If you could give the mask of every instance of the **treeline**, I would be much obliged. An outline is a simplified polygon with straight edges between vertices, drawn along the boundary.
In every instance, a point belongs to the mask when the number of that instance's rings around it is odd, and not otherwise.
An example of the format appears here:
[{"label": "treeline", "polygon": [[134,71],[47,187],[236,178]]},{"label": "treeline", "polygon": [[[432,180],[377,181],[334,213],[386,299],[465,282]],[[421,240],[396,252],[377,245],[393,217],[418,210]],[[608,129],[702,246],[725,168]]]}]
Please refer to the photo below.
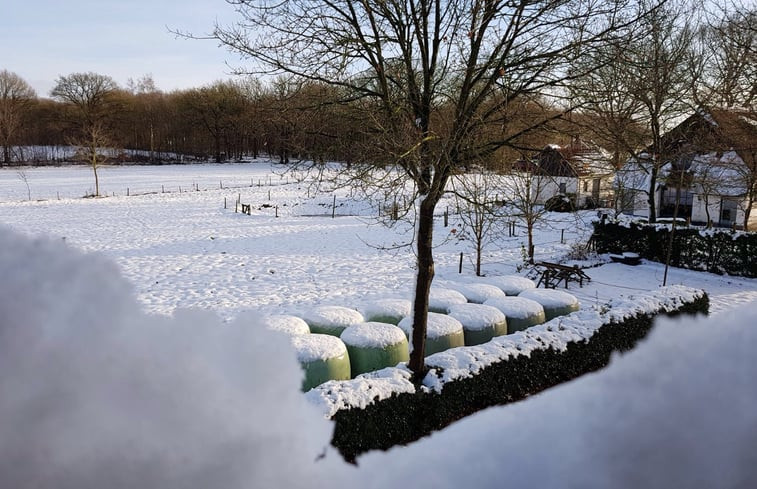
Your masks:
[{"label": "treeline", "polygon": [[[436,80],[441,95],[429,101],[428,121],[410,114],[403,94],[385,89],[381,104],[376,97],[381,79],[403,87],[402,66],[387,60],[387,73],[359,73],[344,81],[321,77],[324,83],[284,77],[264,83],[251,77],[219,82],[197,88],[168,92],[160,91],[149,75],[120,87],[109,76],[95,73],[75,73],[59,77],[48,98],[38,96],[22,77],[0,69],[0,164],[27,164],[44,158],[28,148],[59,146],[82,148],[77,155],[52,156],[98,164],[97,148],[125,149],[128,160],[158,163],[188,157],[219,162],[264,155],[285,163],[294,160],[392,163],[414,152],[418,124],[435,126],[442,132],[455,127],[457,102],[445,93],[455,87],[456,79]],[[513,61],[509,70],[492,67],[497,88],[476,104],[484,117],[465,131],[464,142],[454,145],[455,166],[507,164],[551,143],[563,144],[580,135],[607,149],[616,167],[643,150],[657,156],[656,168],[679,155],[668,152],[663,138],[665,131],[703,105],[737,108],[754,115],[757,98],[757,10],[749,4],[728,0],[703,15],[692,2],[682,0],[651,7],[643,17],[643,35],[630,35],[570,59],[547,59],[548,68],[560,71],[559,82],[528,88],[516,74],[523,70],[528,81],[542,72],[529,68],[529,60]],[[423,140],[424,145],[444,144],[439,137]]]},{"label": "treeline", "polygon": [[0,71],[0,87],[13,85],[15,96],[4,105],[16,104],[13,108],[7,107],[5,120],[0,126],[0,146],[4,149],[0,159],[4,165],[34,163],[46,158],[71,159],[67,152],[34,151],[35,146],[79,146],[91,139],[84,134],[87,125],[98,125],[98,146],[128,150],[125,154],[130,161],[160,163],[189,157],[219,162],[263,155],[288,163],[290,158],[333,159],[348,161],[354,157],[355,140],[351,135],[359,125],[357,114],[345,107],[322,104],[330,96],[322,86],[295,86],[282,80],[265,87],[255,80],[221,81],[198,88],[168,92],[158,91],[149,75],[121,89],[109,76],[93,73],[76,73],[59,78],[50,98],[39,98],[23,79],[8,71]]}]

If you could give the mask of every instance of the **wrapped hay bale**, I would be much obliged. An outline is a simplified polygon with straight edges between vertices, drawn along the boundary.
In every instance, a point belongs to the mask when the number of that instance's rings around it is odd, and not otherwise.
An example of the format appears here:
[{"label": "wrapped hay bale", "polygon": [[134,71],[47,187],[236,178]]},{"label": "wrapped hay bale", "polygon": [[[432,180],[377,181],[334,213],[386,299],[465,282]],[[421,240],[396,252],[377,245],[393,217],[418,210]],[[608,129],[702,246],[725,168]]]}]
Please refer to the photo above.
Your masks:
[{"label": "wrapped hay bale", "polygon": [[295,349],[298,360],[304,371],[304,378],[302,386],[304,392],[329,380],[347,380],[351,378],[351,367],[347,348],[340,338],[330,335],[313,333],[306,335],[295,335],[290,338]]},{"label": "wrapped hay bale", "polygon": [[412,301],[405,299],[396,299],[389,298],[372,301],[364,305],[360,310],[366,322],[374,322],[387,323],[395,325],[403,318],[412,315]]},{"label": "wrapped hay bale", "polygon": [[495,307],[503,313],[507,319],[507,324],[508,334],[523,330],[532,326],[544,323],[546,319],[544,308],[541,304],[533,300],[522,297],[509,297],[488,300],[484,304]]},{"label": "wrapped hay bale", "polygon": [[[459,346],[464,346],[464,332],[462,324],[457,320],[447,315],[437,313],[429,312],[426,339],[425,356]],[[398,325],[410,340],[412,337],[413,317],[405,317]]]},{"label": "wrapped hay bale", "polygon": [[530,299],[540,303],[544,309],[547,322],[556,317],[569,314],[579,309],[579,303],[577,298],[571,294],[562,291],[551,289],[530,289],[520,293],[518,297]]},{"label": "wrapped hay bale", "polygon": [[312,333],[324,334],[328,334],[339,337],[344,329],[351,325],[364,322],[364,319],[361,313],[354,309],[340,306],[318,306],[303,314],[303,318],[309,326]]},{"label": "wrapped hay bale", "polygon": [[444,288],[433,287],[430,289],[429,302],[429,312],[445,314],[447,313],[450,307],[456,304],[464,304],[468,302],[465,296],[459,292],[455,290]]},{"label": "wrapped hay bale", "polygon": [[302,319],[298,317],[289,315],[271,315],[267,316],[264,316],[260,321],[262,325],[268,329],[291,335],[309,334],[310,330],[308,324]]},{"label": "wrapped hay bale", "polygon": [[350,326],[344,330],[340,337],[346,346],[350,360],[352,376],[389,367],[393,367],[402,362],[407,362],[409,358],[408,342],[404,332],[398,327],[392,324],[377,322],[366,322]]},{"label": "wrapped hay bale", "polygon": [[452,286],[453,289],[458,291],[466,298],[468,302],[482,304],[487,300],[492,298],[503,297],[506,295],[500,288],[493,285],[481,283],[469,283],[467,284],[457,284]]},{"label": "wrapped hay bale", "polygon": [[537,288],[534,281],[518,275],[507,275],[505,276],[488,276],[480,279],[481,282],[495,286],[502,290],[507,296],[516,296],[525,290]]},{"label": "wrapped hay bale", "polygon": [[453,306],[449,311],[449,315],[459,321],[463,325],[465,342],[465,346],[471,346],[486,343],[494,337],[507,334],[508,329],[506,316],[498,308],[487,305],[469,303],[471,304],[461,304]]}]

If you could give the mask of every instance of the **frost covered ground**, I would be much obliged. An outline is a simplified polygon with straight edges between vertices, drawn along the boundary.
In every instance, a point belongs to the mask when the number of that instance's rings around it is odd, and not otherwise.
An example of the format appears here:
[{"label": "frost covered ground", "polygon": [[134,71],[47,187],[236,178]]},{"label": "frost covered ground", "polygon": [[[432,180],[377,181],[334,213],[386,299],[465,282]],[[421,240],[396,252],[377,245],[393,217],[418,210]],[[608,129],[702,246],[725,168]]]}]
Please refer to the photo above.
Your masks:
[{"label": "frost covered ground", "polygon": [[[0,173],[0,487],[85,488],[319,487],[329,485],[451,487],[754,487],[757,481],[756,365],[757,281],[673,269],[668,283],[703,288],[711,295],[716,318],[667,320],[635,351],[613,360],[609,367],[516,404],[483,411],[410,446],[361,456],[356,467],[345,465],[328,445],[332,427],[299,392],[299,371],[293,354],[276,335],[249,327],[260,312],[294,313],[317,304],[356,305],[368,297],[408,297],[412,292],[413,256],[409,249],[381,250],[407,239],[407,225],[388,229],[375,222],[377,206],[348,200],[346,191],[337,192],[337,218],[331,219],[332,193],[314,194],[304,186],[274,175],[267,187],[268,163],[215,166],[102,168],[101,180],[108,199],[81,199],[92,187],[87,169],[26,169],[33,202],[26,202],[27,188],[13,169]],[[570,287],[583,304],[601,303],[661,285],[662,266],[646,262],[636,268],[614,263],[587,270],[594,281],[584,288]],[[446,229],[439,218],[438,282],[472,280],[471,243],[460,239],[455,217]],[[588,213],[579,218],[556,215],[537,235],[537,259],[558,259],[573,242],[587,240],[590,230]],[[521,259],[522,236],[502,239],[488,249],[484,262],[486,273],[514,273]],[[252,217],[232,212],[237,194],[254,206]],[[465,254],[463,278],[456,272],[460,251]],[[201,191],[177,193],[195,184]],[[193,306],[203,311],[174,311]],[[568,243],[559,243],[562,228]]]},{"label": "frost covered ground", "polygon": [[[410,248],[396,246],[412,239],[411,223],[399,222],[390,229],[377,219],[380,203],[351,199],[347,188],[332,192],[297,181],[278,166],[261,162],[240,164],[167,166],[106,167],[100,168],[101,193],[111,197],[98,199],[80,198],[92,192],[92,171],[85,167],[24,169],[27,186],[14,169],[0,171],[0,224],[29,235],[48,235],[84,251],[100,252],[113,259],[135,287],[139,299],[149,312],[171,314],[175,308],[196,307],[215,311],[227,319],[245,311],[297,314],[317,303],[357,307],[368,299],[389,297],[412,298],[414,278],[414,256]],[[637,291],[654,289],[662,283],[663,269],[659,264],[645,263],[637,268],[612,263],[587,271],[594,281],[587,288],[570,287],[582,302],[602,302]],[[459,238],[463,230],[454,215],[455,203],[451,201],[440,204],[436,233],[437,283],[473,280],[473,242]],[[569,251],[571,243],[584,242],[590,237],[593,212],[577,214],[550,214],[535,237],[537,259],[556,260]],[[757,281],[675,269],[670,274],[667,284],[681,284],[704,289],[711,295],[714,313],[732,304],[757,299]],[[483,271],[488,274],[512,274],[522,262],[525,229],[519,228],[517,237],[504,237],[486,246]],[[236,199],[252,205],[252,216],[233,212]],[[446,229],[441,215],[447,207],[452,214]],[[459,253],[464,253],[462,276],[458,274]],[[330,218],[336,195],[335,219]],[[27,201],[28,189],[33,200]]]}]

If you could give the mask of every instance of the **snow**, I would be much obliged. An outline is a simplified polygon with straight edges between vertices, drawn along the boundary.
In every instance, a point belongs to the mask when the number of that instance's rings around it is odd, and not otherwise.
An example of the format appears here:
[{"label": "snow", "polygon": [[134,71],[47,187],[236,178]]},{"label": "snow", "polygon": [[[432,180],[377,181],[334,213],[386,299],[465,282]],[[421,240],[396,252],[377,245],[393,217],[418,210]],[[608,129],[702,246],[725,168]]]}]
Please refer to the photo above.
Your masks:
[{"label": "snow", "polygon": [[58,240],[30,239],[0,228],[0,318],[0,487],[65,489],[106,487],[115,488],[153,487],[178,488],[310,487],[309,481],[340,462],[333,452],[318,466],[311,462],[320,454],[333,451],[327,445],[333,428],[298,391],[302,373],[284,335],[250,327],[246,320],[224,323],[214,314],[204,311],[179,310],[171,317],[144,314],[131,287],[111,260],[74,250]]},{"label": "snow", "polygon": [[[444,314],[429,312],[428,315],[427,334],[427,338],[439,338],[463,331],[463,326],[458,320],[450,316]],[[397,326],[403,330],[406,335],[411,339],[412,335],[413,317],[405,317]]]},{"label": "snow", "polygon": [[[360,486],[381,488],[408,484],[441,487],[561,487],[755,487],[755,350],[757,346],[757,280],[670,268],[667,288],[660,288],[664,265],[645,261],[636,268],[610,262],[587,270],[593,281],[567,290],[582,303],[582,310],[479,346],[453,349],[427,357],[429,364],[452,367],[445,377],[432,373],[421,388],[431,390],[488,362],[590,337],[599,324],[652,306],[670,308],[703,288],[710,296],[713,318],[661,320],[651,336],[633,351],[613,358],[610,367],[511,405],[485,410],[409,446],[361,456],[358,468],[343,463],[329,445],[333,424],[324,420],[340,409],[362,407],[402,392],[416,392],[406,368],[389,368],[345,382],[329,382],[305,394],[300,392],[302,373],[287,337],[267,330],[256,319],[273,313],[303,317],[301,312],[326,303],[350,307],[390,297],[411,298],[415,275],[413,253],[394,245],[411,240],[406,226],[383,227],[375,219],[376,205],[352,199],[347,191],[310,193],[308,186],[275,173],[277,166],[259,162],[252,164],[101,168],[101,183],[108,199],[80,199],[93,186],[91,171],[84,167],[25,169],[33,200],[13,169],[0,169],[0,392],[0,470],[2,486],[53,488],[127,487],[198,488]],[[548,214],[535,230],[536,260],[557,261],[575,244],[588,240],[592,213]],[[435,251],[436,285],[473,278],[470,241],[441,238]],[[519,225],[517,236],[500,238],[483,255],[486,276],[518,273],[525,233]],[[237,195],[254,206],[252,217],[233,212]],[[458,274],[459,252],[467,253],[463,274]],[[337,219],[331,219],[332,196],[337,195]],[[449,234],[439,222],[436,237]],[[201,190],[186,192],[195,183]]]},{"label": "snow", "polygon": [[504,298],[496,298],[487,300],[484,305],[492,306],[498,309],[508,317],[520,319],[524,319],[543,314],[544,310],[543,306],[539,302],[523,297],[515,297],[509,296]]},{"label": "snow", "polygon": [[389,298],[385,299],[377,299],[361,306],[359,310],[366,319],[374,317],[398,317],[400,318],[412,315],[412,302],[408,299],[396,299]]},{"label": "snow", "polygon": [[[757,438],[757,412],[753,407],[757,397],[757,363],[752,360],[757,343],[757,303],[747,307],[725,313],[722,318],[693,318],[661,319],[647,340],[631,352],[614,357],[609,367],[511,405],[484,410],[406,447],[396,447],[387,452],[373,452],[358,458],[361,474],[368,474],[366,487],[380,488],[400,479],[403,484],[445,488],[502,486],[503,480],[514,487],[652,488],[677,487],[754,487],[757,483],[757,457],[753,448]],[[436,470],[417,470],[425,464],[433,464]]]},{"label": "snow", "polygon": [[340,337],[345,344],[352,346],[370,348],[382,348],[404,342],[406,339],[405,333],[398,327],[391,324],[376,322],[367,322],[349,326],[342,333]]},{"label": "snow", "polygon": [[364,320],[363,316],[356,310],[341,306],[327,306],[318,306],[306,311],[303,316],[304,320],[311,325],[317,325],[327,327],[341,327],[345,328],[351,325],[363,322]]},{"label": "snow", "polygon": [[429,307],[430,309],[447,311],[451,307],[456,304],[463,304],[467,303],[467,300],[463,294],[455,290],[438,287],[433,286],[431,289],[429,295]]},{"label": "snow", "polygon": [[524,290],[537,287],[534,281],[522,276],[514,275],[508,275],[506,276],[489,276],[479,279],[483,282],[500,288],[507,296],[516,296]]},{"label": "snow", "polygon": [[506,316],[498,309],[489,305],[477,304],[459,304],[451,307],[449,311],[449,315],[457,320],[468,330],[480,331],[506,321]]},{"label": "snow", "polygon": [[569,293],[554,289],[529,289],[520,293],[518,297],[532,300],[537,302],[546,308],[558,308],[576,305],[579,303],[578,299]]},{"label": "snow", "polygon": [[261,318],[258,322],[269,329],[292,335],[309,334],[310,332],[308,325],[303,319],[295,316],[280,314],[282,315],[271,315]]},{"label": "snow", "polygon": [[311,333],[306,335],[294,335],[289,338],[295,350],[298,360],[302,363],[309,363],[320,360],[326,360],[347,354],[346,346],[340,338],[332,335]]},{"label": "snow", "polygon": [[505,297],[505,293],[499,287],[492,285],[481,283],[454,284],[450,284],[450,288],[459,291],[470,302],[481,304],[489,299],[499,297]]}]

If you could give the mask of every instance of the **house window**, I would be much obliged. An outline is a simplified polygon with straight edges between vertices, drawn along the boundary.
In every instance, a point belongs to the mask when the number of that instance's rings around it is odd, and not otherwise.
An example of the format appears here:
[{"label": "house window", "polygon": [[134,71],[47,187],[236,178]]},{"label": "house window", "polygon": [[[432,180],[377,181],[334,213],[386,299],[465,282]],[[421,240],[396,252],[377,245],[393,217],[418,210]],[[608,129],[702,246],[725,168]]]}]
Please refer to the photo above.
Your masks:
[{"label": "house window", "polygon": [[588,186],[589,182],[590,181],[586,180],[583,183],[583,190],[584,192],[588,192]]},{"label": "house window", "polygon": [[567,192],[566,183],[564,182],[560,183],[559,184],[559,193],[564,194],[568,193]]}]

